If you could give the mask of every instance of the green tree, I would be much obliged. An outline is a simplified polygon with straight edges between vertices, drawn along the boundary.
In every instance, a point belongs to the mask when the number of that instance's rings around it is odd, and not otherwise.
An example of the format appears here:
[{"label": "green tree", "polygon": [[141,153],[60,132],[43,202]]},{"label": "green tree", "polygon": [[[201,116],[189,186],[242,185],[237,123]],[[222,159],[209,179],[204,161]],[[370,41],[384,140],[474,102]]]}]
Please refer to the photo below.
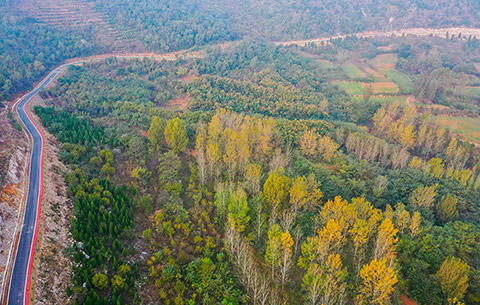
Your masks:
[{"label": "green tree", "polygon": [[164,134],[165,134],[165,139],[168,145],[173,151],[177,153],[181,151],[184,151],[188,143],[188,139],[185,127],[182,120],[178,118],[174,118],[174,119],[167,121]]},{"label": "green tree", "polygon": [[448,195],[444,195],[438,204],[436,209],[437,211],[438,220],[443,224],[456,219],[459,215],[457,208],[458,199],[454,196],[450,194],[446,194]]},{"label": "green tree", "polygon": [[268,237],[265,258],[266,262],[271,265],[272,279],[275,277],[275,270],[279,267],[281,263],[282,247],[282,232],[279,225],[274,224],[268,232]]},{"label": "green tree", "polygon": [[154,150],[158,151],[161,149],[164,138],[165,126],[165,124],[163,120],[156,116],[155,115],[152,119],[150,127],[148,131],[148,137],[151,143]]},{"label": "green tree", "polygon": [[105,289],[108,285],[108,278],[105,274],[101,273],[96,273],[92,278],[92,283],[96,289],[97,288],[98,290],[102,290]]},{"label": "green tree", "polygon": [[470,270],[470,266],[464,262],[460,259],[455,257],[449,257],[441,265],[439,270],[436,275],[440,282],[442,287],[442,289],[447,296],[449,304],[455,304],[455,302],[462,300],[465,293],[468,287],[468,283]]}]

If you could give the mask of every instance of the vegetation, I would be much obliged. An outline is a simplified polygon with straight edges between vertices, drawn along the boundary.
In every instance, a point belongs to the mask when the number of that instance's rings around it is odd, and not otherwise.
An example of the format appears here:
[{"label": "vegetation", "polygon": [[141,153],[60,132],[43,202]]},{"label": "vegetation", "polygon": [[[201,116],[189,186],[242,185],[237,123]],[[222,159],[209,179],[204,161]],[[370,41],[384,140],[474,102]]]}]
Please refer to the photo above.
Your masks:
[{"label": "vegetation", "polygon": [[[480,149],[468,141],[475,140],[480,97],[471,94],[480,83],[474,61],[480,62],[477,39],[469,37],[425,38],[397,37],[363,39],[353,36],[305,46],[284,46],[266,41],[377,29],[413,22],[406,18],[408,7],[416,7],[417,25],[476,25],[479,6],[473,3],[457,2],[467,13],[461,15],[448,0],[427,4],[414,0],[378,3],[362,11],[364,1],[289,3],[281,1],[265,10],[265,4],[227,2],[183,1],[152,2],[96,0],[93,4],[152,48],[164,52],[211,44],[200,57],[166,62],[147,59],[119,60],[113,58],[69,68],[53,87],[41,92],[47,106],[34,108],[41,122],[61,143],[61,159],[70,166],[65,178],[74,209],[71,230],[74,241],[64,253],[72,257],[72,279],[65,289],[75,304],[380,304],[397,304],[401,293],[423,304],[476,304],[480,302]],[[259,36],[263,37],[220,47],[214,44]],[[61,58],[55,56],[45,69]],[[468,134],[469,138],[457,138],[456,134]]]}]

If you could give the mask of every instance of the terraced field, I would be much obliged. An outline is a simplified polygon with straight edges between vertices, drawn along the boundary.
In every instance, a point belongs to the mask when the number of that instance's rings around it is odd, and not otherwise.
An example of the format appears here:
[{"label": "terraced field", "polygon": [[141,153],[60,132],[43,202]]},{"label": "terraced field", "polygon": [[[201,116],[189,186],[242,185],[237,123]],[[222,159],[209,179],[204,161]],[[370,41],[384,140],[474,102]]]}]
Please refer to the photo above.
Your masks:
[{"label": "terraced field", "polygon": [[18,9],[24,14],[34,18],[41,22],[49,24],[53,26],[82,31],[92,34],[98,43],[114,51],[120,51],[124,50],[135,51],[144,51],[140,42],[134,39],[130,38],[110,23],[104,14],[94,9],[92,2],[88,2],[83,0],[63,0],[59,1],[53,0],[41,0],[37,1],[31,0],[23,0],[18,3]]},{"label": "terraced field", "polygon": [[363,93],[363,88],[361,84],[356,82],[344,81],[336,81],[332,83],[335,85],[336,85],[347,92],[347,94],[352,95],[362,95]]},{"label": "terraced field", "polygon": [[[379,55],[372,59],[366,62],[357,62],[349,61],[340,66],[349,80],[338,80],[333,83],[346,91],[350,95],[357,97],[363,94],[363,89],[366,85],[365,80],[369,79],[373,81],[373,99],[389,101],[397,99],[406,104],[406,94],[411,92],[413,85],[412,80],[406,75],[396,70],[395,66],[398,60],[397,54],[391,53],[387,53]],[[389,98],[390,94],[396,98]],[[387,98],[383,97],[387,94]]]},{"label": "terraced field", "polygon": [[369,76],[364,72],[355,64],[352,62],[347,62],[346,64],[342,65],[342,68],[345,73],[349,79],[356,80],[362,80],[368,78]]},{"label": "terraced field", "polygon": [[410,93],[412,89],[413,83],[410,78],[406,75],[396,70],[395,66],[398,60],[397,54],[392,53],[388,53],[379,55],[368,62],[371,66],[389,81],[393,82],[405,93]]}]

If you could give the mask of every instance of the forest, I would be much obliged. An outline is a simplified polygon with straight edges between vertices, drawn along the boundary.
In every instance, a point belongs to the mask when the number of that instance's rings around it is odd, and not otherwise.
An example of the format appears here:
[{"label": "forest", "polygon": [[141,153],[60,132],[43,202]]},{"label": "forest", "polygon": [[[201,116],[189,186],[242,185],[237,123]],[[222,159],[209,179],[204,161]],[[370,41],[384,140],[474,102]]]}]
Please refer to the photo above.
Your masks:
[{"label": "forest", "polygon": [[420,0],[388,1],[382,0],[372,2],[364,0],[333,1],[327,0],[291,1],[277,0],[268,2],[248,1],[223,1],[221,5],[217,2],[197,0],[152,2],[144,1],[114,1],[96,0],[97,8],[107,13],[114,22],[119,24],[157,51],[169,51],[207,44],[217,43],[245,38],[265,39],[269,41],[280,41],[306,39],[376,30],[381,31],[388,31],[392,29],[414,27],[478,27],[479,2],[466,0],[453,2],[446,0],[431,2]]},{"label": "forest", "polygon": [[[464,36],[360,38],[354,35],[313,44],[285,46],[274,42],[377,30],[384,31],[406,27],[478,27],[480,7],[478,1],[416,0],[388,1],[239,1],[120,1],[90,0],[89,5],[106,16],[128,38],[139,40],[149,52],[168,52],[188,49],[200,55],[170,60],[110,58],[69,67],[52,86],[39,92],[43,102],[33,109],[41,124],[55,137],[60,159],[69,169],[63,173],[72,214],[69,230],[73,241],[61,252],[71,260],[71,277],[64,285],[68,305],[138,304],[315,304],[403,304],[405,296],[420,304],[479,304],[480,300],[480,139],[478,132],[480,108],[480,45],[477,38]],[[111,45],[95,42],[90,31],[55,27],[16,11],[17,4],[5,0],[0,3],[1,28],[0,37],[0,102],[21,93],[65,59],[113,51]]]},{"label": "forest", "polygon": [[[399,304],[401,294],[423,304],[474,304],[480,301],[480,222],[479,149],[438,124],[422,105],[407,105],[395,102],[357,100],[332,83],[332,75],[345,75],[347,70],[334,69],[331,75],[321,73],[325,68],[304,54],[328,54],[350,49],[369,53],[376,59],[383,45],[377,41],[349,40],[329,45],[303,48],[275,46],[267,43],[247,42],[234,48],[221,50],[214,48],[203,58],[165,62],[111,59],[72,68],[58,80],[57,85],[40,93],[47,102],[47,108],[35,108],[41,122],[61,141],[62,159],[72,167],[66,178],[76,217],[71,228],[75,241],[71,258],[75,260],[73,281],[65,288],[76,304],[162,303],[169,304]],[[187,106],[170,103],[179,99],[189,101]],[[377,50],[375,54],[367,51],[373,47]]]}]

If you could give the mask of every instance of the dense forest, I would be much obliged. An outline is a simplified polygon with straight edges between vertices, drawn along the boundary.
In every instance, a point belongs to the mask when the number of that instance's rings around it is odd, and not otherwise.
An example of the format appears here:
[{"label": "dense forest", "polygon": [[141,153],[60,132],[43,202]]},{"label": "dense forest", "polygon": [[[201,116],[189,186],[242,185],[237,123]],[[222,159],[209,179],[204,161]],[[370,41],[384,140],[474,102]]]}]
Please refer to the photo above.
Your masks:
[{"label": "dense forest", "polygon": [[277,41],[304,39],[377,30],[384,31],[412,27],[429,27],[478,26],[479,2],[469,0],[453,2],[446,0],[431,2],[420,0],[396,1],[361,1],[355,0],[341,1],[317,0],[294,2],[279,0],[267,2],[249,1],[228,1],[218,2],[195,0],[158,2],[139,1],[112,1],[96,0],[98,9],[106,12],[114,22],[120,24],[158,51],[170,51],[210,43],[215,43],[242,38],[258,38]]},{"label": "dense forest", "polygon": [[[479,301],[480,209],[479,150],[472,144],[454,136],[414,105],[358,101],[332,84],[331,75],[344,75],[345,71],[335,70],[329,75],[307,54],[316,53],[327,56],[352,43],[359,52],[368,52],[372,42],[358,40],[313,48],[284,47],[250,41],[230,49],[211,49],[204,58],[165,62],[113,59],[72,68],[59,79],[56,86],[41,93],[50,106],[35,109],[43,122],[62,143],[62,157],[73,169],[66,177],[77,217],[71,228],[77,243],[86,249],[72,255],[76,262],[73,281],[66,288],[77,304],[120,304],[124,302],[179,304],[299,304],[397,304],[401,293],[423,304],[475,304]],[[188,107],[170,103],[179,99],[188,101]],[[119,215],[112,224],[105,211]],[[89,223],[98,223],[103,216],[104,225],[89,228]],[[92,255],[96,261],[80,263]]]},{"label": "dense forest", "polygon": [[0,10],[0,25],[2,29],[0,36],[0,102],[11,98],[12,94],[25,90],[31,87],[33,83],[48,72],[55,66],[66,59],[89,54],[100,51],[99,46],[91,42],[91,36],[86,32],[73,32],[64,30],[39,23],[32,18]]},{"label": "dense forest", "polygon": [[[176,1],[90,0],[89,5],[103,13],[128,37],[138,39],[151,51],[164,52],[193,48],[199,55],[167,61],[110,58],[70,67],[52,86],[40,92],[45,105],[33,108],[40,122],[58,141],[60,160],[69,166],[64,177],[73,215],[70,228],[73,240],[62,253],[72,261],[71,278],[64,284],[68,304],[213,304],[401,304],[404,296],[423,304],[480,304],[480,138],[478,131],[480,108],[480,46],[477,38],[451,35],[444,37],[389,37],[365,39],[354,36],[301,46],[285,46],[271,42],[367,31],[419,27],[478,26],[480,7],[478,1],[352,1],[211,1],[189,0]],[[0,5],[1,24],[0,39],[0,101],[11,99],[65,59],[111,51],[109,46],[96,43],[88,31],[52,26],[18,12],[16,3],[3,1]]]}]

